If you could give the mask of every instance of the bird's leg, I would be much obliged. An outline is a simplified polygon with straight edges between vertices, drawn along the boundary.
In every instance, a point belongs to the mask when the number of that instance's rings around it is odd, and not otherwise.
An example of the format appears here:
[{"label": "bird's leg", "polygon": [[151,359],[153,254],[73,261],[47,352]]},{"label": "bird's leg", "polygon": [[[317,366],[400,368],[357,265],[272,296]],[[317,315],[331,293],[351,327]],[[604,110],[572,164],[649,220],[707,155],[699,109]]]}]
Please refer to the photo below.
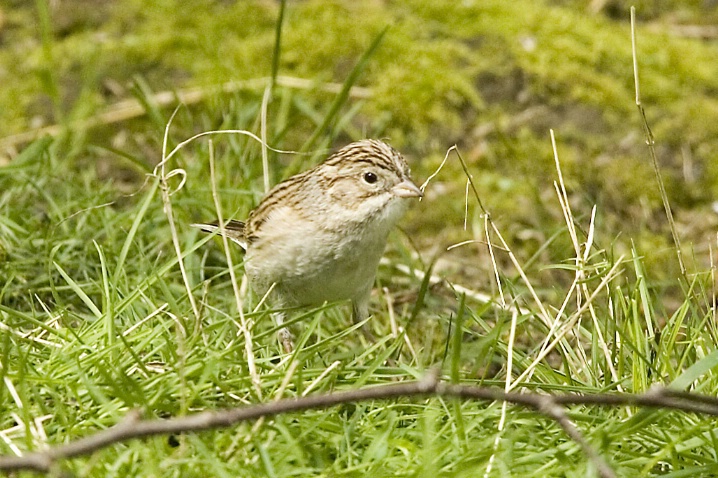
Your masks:
[{"label": "bird's leg", "polygon": [[[294,349],[294,337],[288,327],[283,327],[278,330],[278,338],[286,354],[287,353],[291,353]],[[275,312],[271,314],[276,324],[281,327],[285,321],[285,312]]]},{"label": "bird's leg", "polygon": [[[356,299],[352,301],[352,319],[355,324],[363,322],[369,315],[368,312],[368,307],[371,289]],[[376,343],[376,339],[367,322],[362,325],[362,332],[367,340],[372,343]]]}]

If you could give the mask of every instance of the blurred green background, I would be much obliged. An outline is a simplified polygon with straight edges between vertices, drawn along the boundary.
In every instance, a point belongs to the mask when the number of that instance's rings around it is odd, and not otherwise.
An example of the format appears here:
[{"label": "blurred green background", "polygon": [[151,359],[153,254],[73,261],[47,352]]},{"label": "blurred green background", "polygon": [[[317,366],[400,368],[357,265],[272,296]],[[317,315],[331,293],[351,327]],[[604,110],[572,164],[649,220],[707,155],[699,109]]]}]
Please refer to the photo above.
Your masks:
[{"label": "blurred green background", "polygon": [[[676,276],[672,245],[634,99],[628,3],[605,1],[455,1],[375,1],[359,2],[289,1],[282,33],[278,75],[309,80],[297,88],[280,87],[269,108],[269,143],[283,149],[299,149],[336,96],[319,88],[322,83],[342,83],[382,29],[390,27],[355,84],[363,88],[343,105],[341,124],[329,131],[323,146],[338,146],[361,137],[383,137],[407,154],[420,181],[434,169],[454,143],[470,165],[488,209],[527,254],[535,253],[552,233],[545,219],[561,219],[552,183],[556,175],[549,137],[551,127],[557,134],[559,154],[576,213],[583,216],[598,204],[598,227],[626,246],[628,238],[657,253],[650,258],[664,278]],[[91,171],[97,180],[129,191],[144,181],[143,173],[159,160],[162,131],[176,102],[154,109],[145,105],[125,119],[111,109],[129,98],[151,103],[154,93],[198,91],[171,133],[177,140],[204,129],[252,126],[265,83],[255,81],[218,94],[216,86],[229,82],[262,79],[271,75],[278,3],[273,1],[119,1],[65,0],[56,2],[8,2],[0,8],[0,164],[6,164],[23,149],[35,129],[55,125],[60,140],[54,145],[68,171]],[[716,1],[638,1],[638,46],[642,97],[657,144],[658,157],[687,256],[708,267],[708,248],[715,242],[716,213],[713,206],[718,192],[718,53]],[[461,232],[465,184],[457,161],[453,159],[429,189],[429,198],[406,226],[421,245],[449,244],[467,237]],[[561,259],[566,251],[557,244],[546,251]],[[292,158],[274,156],[274,161],[286,165]]]}]

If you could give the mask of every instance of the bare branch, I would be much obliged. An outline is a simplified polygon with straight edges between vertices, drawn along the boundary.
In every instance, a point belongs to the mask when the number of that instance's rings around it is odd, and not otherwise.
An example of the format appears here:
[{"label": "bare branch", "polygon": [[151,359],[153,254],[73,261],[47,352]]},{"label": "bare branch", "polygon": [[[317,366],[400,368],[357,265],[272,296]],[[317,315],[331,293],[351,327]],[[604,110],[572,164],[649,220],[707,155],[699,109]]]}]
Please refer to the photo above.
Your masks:
[{"label": "bare branch", "polygon": [[590,445],[573,423],[569,420],[564,407],[575,405],[620,406],[636,406],[679,410],[718,416],[718,398],[671,390],[663,387],[655,387],[643,394],[563,394],[553,395],[523,392],[506,392],[498,388],[443,383],[439,380],[438,371],[434,371],[418,381],[396,383],[340,392],[293,398],[246,407],[204,412],[192,415],[166,419],[142,420],[139,410],[130,412],[123,421],[115,426],[72,442],[21,456],[0,456],[0,471],[29,470],[48,472],[56,461],[89,454],[111,445],[137,438],[209,430],[229,427],[241,422],[293,412],[315,409],[323,409],[342,404],[366,401],[427,396],[453,397],[470,400],[503,401],[530,408],[556,422],[583,450],[599,472],[602,477],[613,477],[614,473],[604,459]]},{"label": "bare branch", "polygon": [[538,411],[554,419],[564,430],[569,437],[579,444],[583,451],[587,455],[597,468],[600,477],[605,478],[615,478],[615,474],[610,466],[596,450],[592,447],[579,430],[571,421],[568,417],[564,408],[559,405],[551,396],[547,395],[542,397],[541,404]]}]

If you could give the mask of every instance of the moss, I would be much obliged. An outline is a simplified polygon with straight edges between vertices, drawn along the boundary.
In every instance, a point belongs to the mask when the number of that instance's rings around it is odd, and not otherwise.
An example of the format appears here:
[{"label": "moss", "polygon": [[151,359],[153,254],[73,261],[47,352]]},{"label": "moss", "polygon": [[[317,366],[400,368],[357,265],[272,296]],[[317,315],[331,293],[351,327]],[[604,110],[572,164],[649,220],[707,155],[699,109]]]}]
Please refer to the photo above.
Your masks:
[{"label": "moss", "polygon": [[[597,15],[587,15],[582,3],[545,1],[357,2],[312,0],[287,5],[279,73],[324,81],[341,82],[385,25],[391,28],[357,84],[372,89],[371,99],[351,99],[344,111],[355,115],[340,134],[347,138],[366,134],[386,137],[413,158],[418,177],[430,174],[429,163],[441,159],[448,146],[457,143],[481,176],[491,210],[524,224],[541,217],[559,217],[551,186],[555,176],[548,129],[555,129],[565,178],[589,208],[594,200],[611,216],[605,227],[655,225],[662,211],[635,103],[628,17],[613,16],[621,10],[609,6]],[[268,76],[271,66],[277,5],[261,1],[221,2],[163,0],[150,4],[137,0],[124,0],[102,8],[103,16],[81,10],[82,2],[69,0],[62,11],[54,11],[49,54],[41,49],[35,11],[27,7],[8,10],[0,52],[0,137],[17,133],[38,125],[93,116],[98,109],[128,96],[133,78],[140,75],[154,91]],[[715,159],[718,139],[718,69],[716,45],[677,37],[659,22],[647,28],[640,24],[638,42],[642,94],[672,204],[678,209],[700,207],[705,211],[718,192],[718,170]],[[273,131],[290,149],[302,146],[335,96],[315,91],[279,89],[270,108],[271,118],[281,117]],[[156,161],[161,124],[140,120],[72,136],[66,158],[87,166],[89,156],[82,151],[89,138],[102,146],[124,135],[131,138],[128,154]],[[193,132],[199,117],[207,127],[253,126],[253,120],[235,118],[234,109],[255,115],[261,90],[208,101],[179,124]],[[426,235],[440,227],[442,214],[462,215],[463,172],[455,165],[441,174],[450,194],[427,215]],[[713,13],[673,1],[677,11]],[[660,11],[642,12],[643,18],[665,18]]]}]

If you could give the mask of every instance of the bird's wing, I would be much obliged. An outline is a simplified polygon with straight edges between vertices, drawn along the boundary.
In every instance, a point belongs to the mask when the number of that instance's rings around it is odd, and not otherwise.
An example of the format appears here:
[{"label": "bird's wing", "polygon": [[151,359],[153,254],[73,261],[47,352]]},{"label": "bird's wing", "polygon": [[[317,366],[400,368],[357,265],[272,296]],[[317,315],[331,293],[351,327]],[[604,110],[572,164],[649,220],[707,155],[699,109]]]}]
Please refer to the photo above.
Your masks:
[{"label": "bird's wing", "polygon": [[[246,250],[247,246],[247,242],[245,234],[245,223],[237,220],[231,220],[224,224],[224,233],[226,237],[238,244],[244,249]],[[218,230],[221,234],[221,229],[218,222],[215,221],[210,223],[201,223],[191,224],[192,227],[196,227],[205,232],[210,233],[214,233]]]}]

